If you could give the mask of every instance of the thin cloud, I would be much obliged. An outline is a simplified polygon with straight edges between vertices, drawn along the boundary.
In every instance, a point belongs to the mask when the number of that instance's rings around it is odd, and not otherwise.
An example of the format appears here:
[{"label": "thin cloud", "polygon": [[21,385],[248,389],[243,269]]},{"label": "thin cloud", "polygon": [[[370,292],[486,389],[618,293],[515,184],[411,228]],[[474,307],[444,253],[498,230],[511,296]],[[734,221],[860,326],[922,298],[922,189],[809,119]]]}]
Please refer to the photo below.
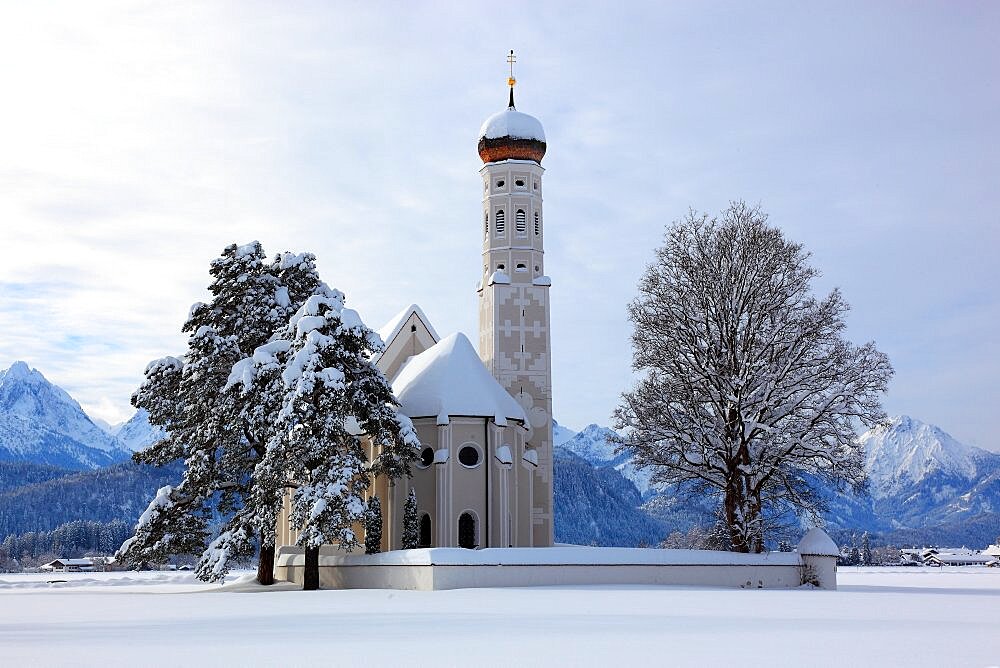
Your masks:
[{"label": "thin cloud", "polygon": [[819,290],[840,286],[854,307],[849,322],[852,338],[885,342],[898,372],[887,402],[890,410],[931,419],[962,439],[1000,450],[991,421],[1000,362],[989,350],[998,320],[996,248],[1000,246],[995,175],[1000,172],[1000,90],[992,84],[1000,49],[991,32],[1000,10],[988,4],[954,12],[948,7],[706,6],[702,3],[636,3],[615,11],[573,3],[510,3],[485,36],[484,7],[434,3],[396,7],[180,3],[22,4],[7,11],[0,32],[6,102],[0,110],[0,366],[24,358],[109,422],[121,420],[147,360],[185,348],[179,328],[192,302],[206,297],[208,263],[227,243],[259,239],[268,251],[313,250],[325,279],[340,288],[373,326],[413,301],[421,303],[438,330],[475,334],[480,202],[476,133],[482,120],[506,102],[504,53],[518,50],[518,108],[538,116],[546,127],[546,269],[553,279],[554,402],[557,419],[573,427],[606,420],[631,378],[625,305],[666,224],[693,208],[715,214],[737,197],[760,203],[790,237],[805,244],[824,273]]}]

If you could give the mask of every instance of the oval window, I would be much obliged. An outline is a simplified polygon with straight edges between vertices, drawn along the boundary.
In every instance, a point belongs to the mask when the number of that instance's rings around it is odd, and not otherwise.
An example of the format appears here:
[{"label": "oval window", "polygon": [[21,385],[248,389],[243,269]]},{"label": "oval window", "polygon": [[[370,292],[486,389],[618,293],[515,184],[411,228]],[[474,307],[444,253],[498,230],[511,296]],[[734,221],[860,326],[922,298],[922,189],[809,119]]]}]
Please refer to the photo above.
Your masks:
[{"label": "oval window", "polygon": [[523,180],[519,179],[515,181],[515,185],[518,187],[523,187],[525,186],[525,182]]},{"label": "oval window", "polygon": [[461,464],[467,467],[474,467],[478,465],[480,461],[480,457],[479,450],[475,447],[471,445],[466,445],[461,448],[458,454],[458,457]]},{"label": "oval window", "polygon": [[432,464],[434,459],[434,453],[433,448],[429,447],[425,447],[421,453],[419,460],[419,466],[422,468],[426,468]]},{"label": "oval window", "polygon": [[503,188],[505,184],[505,181],[503,180],[498,180],[496,183],[496,187],[499,188]]}]

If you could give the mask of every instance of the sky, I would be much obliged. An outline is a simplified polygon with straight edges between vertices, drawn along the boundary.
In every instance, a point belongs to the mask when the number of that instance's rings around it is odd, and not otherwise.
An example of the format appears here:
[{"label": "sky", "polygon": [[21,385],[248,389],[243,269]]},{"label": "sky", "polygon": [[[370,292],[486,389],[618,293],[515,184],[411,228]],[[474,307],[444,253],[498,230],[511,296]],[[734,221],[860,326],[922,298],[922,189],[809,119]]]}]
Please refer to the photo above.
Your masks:
[{"label": "sky", "polygon": [[315,252],[321,273],[375,329],[412,302],[420,304],[440,334],[461,330],[476,341],[481,202],[477,135],[483,120],[506,105],[507,51],[516,50],[517,108],[542,120],[549,146],[545,159],[546,261],[551,287],[554,413],[559,422],[577,430],[592,422],[606,425],[622,391],[634,381],[626,306],[667,225],[693,210],[718,215],[732,199],[758,203],[789,238],[811,250],[819,294],[838,286],[852,306],[846,335],[857,344],[873,339],[897,370],[885,402],[886,410],[936,424],[964,442],[1000,452],[997,332],[1000,322],[1000,76],[1000,4],[985,2],[574,3],[178,2],[10,3],[0,13],[0,369],[22,359],[71,393],[91,415],[115,424],[132,415],[129,400],[149,360],[186,349],[180,327],[192,302],[207,299],[208,264],[228,243],[259,240],[270,254],[286,250]]}]

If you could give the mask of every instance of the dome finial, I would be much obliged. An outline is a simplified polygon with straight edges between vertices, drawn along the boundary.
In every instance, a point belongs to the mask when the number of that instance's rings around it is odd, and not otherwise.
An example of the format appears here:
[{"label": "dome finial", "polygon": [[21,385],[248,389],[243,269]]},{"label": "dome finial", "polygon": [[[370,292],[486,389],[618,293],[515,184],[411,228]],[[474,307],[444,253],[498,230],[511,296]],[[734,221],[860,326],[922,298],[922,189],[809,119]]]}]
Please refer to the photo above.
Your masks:
[{"label": "dome finial", "polygon": [[516,61],[516,57],[513,50],[510,50],[507,60],[510,66],[510,75],[508,79],[508,85],[510,89],[509,96],[509,108],[515,108],[514,101],[514,87],[516,83],[516,79],[514,78],[513,67]]}]

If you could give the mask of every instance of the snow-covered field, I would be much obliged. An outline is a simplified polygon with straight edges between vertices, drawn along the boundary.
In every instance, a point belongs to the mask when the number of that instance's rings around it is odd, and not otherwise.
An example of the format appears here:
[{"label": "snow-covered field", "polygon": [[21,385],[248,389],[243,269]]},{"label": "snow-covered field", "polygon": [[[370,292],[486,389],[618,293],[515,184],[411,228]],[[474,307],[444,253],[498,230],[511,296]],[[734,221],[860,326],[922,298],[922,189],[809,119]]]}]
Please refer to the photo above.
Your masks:
[{"label": "snow-covered field", "polygon": [[199,584],[191,575],[178,573],[36,574],[0,574],[0,663],[5,666],[314,665],[452,665],[837,666],[1000,666],[1000,569],[968,567],[947,569],[841,569],[839,592],[607,586],[410,592],[400,591],[273,591],[260,594],[234,576],[226,586]]}]

